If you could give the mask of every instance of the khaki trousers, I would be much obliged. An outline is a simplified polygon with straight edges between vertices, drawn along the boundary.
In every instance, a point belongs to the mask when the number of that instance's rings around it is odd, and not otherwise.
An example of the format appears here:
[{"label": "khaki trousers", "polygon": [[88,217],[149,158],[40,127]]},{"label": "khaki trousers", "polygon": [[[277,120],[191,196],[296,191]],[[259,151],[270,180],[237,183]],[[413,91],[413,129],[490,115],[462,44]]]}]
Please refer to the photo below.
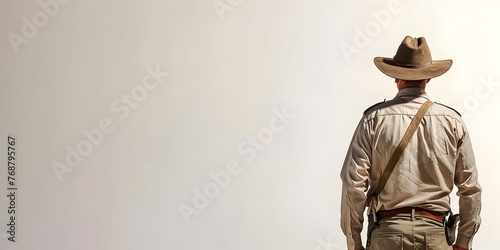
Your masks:
[{"label": "khaki trousers", "polygon": [[371,245],[367,247],[367,250],[452,250],[452,246],[448,245],[445,237],[444,224],[430,219],[419,217],[414,218],[403,216],[395,216],[395,217],[380,219],[378,228],[374,229],[371,235]]}]

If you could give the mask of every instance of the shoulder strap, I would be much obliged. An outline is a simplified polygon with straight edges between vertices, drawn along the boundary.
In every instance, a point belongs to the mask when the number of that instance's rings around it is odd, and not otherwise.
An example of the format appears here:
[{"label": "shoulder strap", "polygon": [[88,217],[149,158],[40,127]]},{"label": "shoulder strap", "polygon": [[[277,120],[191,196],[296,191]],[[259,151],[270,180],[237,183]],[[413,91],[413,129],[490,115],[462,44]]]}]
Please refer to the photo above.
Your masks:
[{"label": "shoulder strap", "polygon": [[376,103],[366,109],[363,113],[363,115],[367,115],[371,110],[377,106],[386,102],[385,98],[384,101]]},{"label": "shoulder strap", "polygon": [[370,201],[372,197],[377,196],[383,189],[388,179],[400,158],[401,155],[415,132],[423,117],[423,116],[433,103],[432,101],[428,100],[421,106],[415,116],[412,120],[403,137],[399,144],[393,153],[386,167],[375,188],[371,188],[367,194],[367,201]]}]

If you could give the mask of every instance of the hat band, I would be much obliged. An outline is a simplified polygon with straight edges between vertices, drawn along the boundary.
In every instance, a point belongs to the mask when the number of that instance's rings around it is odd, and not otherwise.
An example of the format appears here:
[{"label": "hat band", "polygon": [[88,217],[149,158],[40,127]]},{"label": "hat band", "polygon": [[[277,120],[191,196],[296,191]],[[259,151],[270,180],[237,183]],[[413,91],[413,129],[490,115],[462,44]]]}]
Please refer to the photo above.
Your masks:
[{"label": "hat band", "polygon": [[[423,67],[428,64],[429,64],[429,63],[422,65],[417,64],[401,63],[395,60],[394,61],[394,62],[397,66],[409,68],[419,68]],[[431,61],[430,63],[432,63]]]}]

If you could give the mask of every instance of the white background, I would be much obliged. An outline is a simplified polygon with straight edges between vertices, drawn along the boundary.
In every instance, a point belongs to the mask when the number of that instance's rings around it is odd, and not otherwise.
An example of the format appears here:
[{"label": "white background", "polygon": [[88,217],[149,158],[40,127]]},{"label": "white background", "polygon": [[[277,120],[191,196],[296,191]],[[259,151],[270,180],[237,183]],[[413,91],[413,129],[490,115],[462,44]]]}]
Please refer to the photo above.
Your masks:
[{"label": "white background", "polygon": [[[392,57],[405,35],[426,37],[435,59],[454,59],[454,64],[448,73],[431,81],[427,90],[431,99],[457,108],[463,115],[471,134],[483,189],[483,223],[474,243],[474,249],[490,249],[495,245],[499,220],[497,201],[499,135],[497,131],[500,80],[498,50],[499,1],[369,1],[229,0],[61,1],[2,1],[0,5],[0,110],[0,132],[2,141],[0,179],[0,241],[0,249],[74,250],[93,249],[180,249],[248,250],[263,249],[318,250],[347,249],[340,227],[340,169],[353,131],[364,109],[396,94],[395,82],[374,68],[373,56]],[[17,137],[16,244],[7,240],[8,207],[7,188],[7,135]],[[82,131],[96,131],[102,119],[111,123],[113,131],[104,134],[80,161],[59,177],[53,166],[66,165],[69,152],[89,141]],[[210,173],[221,173],[229,162],[239,163],[239,171],[224,188],[211,189],[212,194],[198,210],[193,206],[197,191],[216,183]],[[125,116],[122,95],[139,94],[148,67],[169,73],[156,87],[145,94]],[[269,133],[272,121],[279,118],[275,112],[286,112],[292,118],[277,132]],[[243,154],[238,148],[251,149],[249,139],[260,134],[268,143],[261,143],[255,155]],[[197,210],[197,214],[183,215],[180,209],[184,205]],[[345,54],[341,48],[352,45],[355,53]],[[113,102],[121,107],[121,112],[112,109]]]}]

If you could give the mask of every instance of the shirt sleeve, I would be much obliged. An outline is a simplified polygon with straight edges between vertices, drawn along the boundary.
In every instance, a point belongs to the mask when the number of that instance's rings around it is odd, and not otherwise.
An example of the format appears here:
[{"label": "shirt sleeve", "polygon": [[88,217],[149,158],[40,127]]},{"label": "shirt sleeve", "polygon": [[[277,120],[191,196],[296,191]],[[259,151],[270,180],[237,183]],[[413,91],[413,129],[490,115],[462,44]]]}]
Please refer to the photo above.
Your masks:
[{"label": "shirt sleeve", "polygon": [[463,126],[464,133],[462,138],[459,140],[458,151],[454,181],[458,189],[457,194],[459,197],[459,209],[460,219],[456,244],[467,249],[472,249],[472,238],[479,228],[481,221],[480,215],[481,205],[481,193],[482,189],[478,181],[478,172],[476,167],[474,155],[471,143],[467,129]]},{"label": "shirt sleeve", "polygon": [[369,123],[364,119],[362,119],[356,129],[349,147],[346,156],[341,172],[342,188],[341,215],[341,227],[346,238],[347,244],[349,250],[362,248],[361,232],[363,227],[365,205],[366,197],[365,193],[368,187],[369,170],[371,166],[371,145]]}]

